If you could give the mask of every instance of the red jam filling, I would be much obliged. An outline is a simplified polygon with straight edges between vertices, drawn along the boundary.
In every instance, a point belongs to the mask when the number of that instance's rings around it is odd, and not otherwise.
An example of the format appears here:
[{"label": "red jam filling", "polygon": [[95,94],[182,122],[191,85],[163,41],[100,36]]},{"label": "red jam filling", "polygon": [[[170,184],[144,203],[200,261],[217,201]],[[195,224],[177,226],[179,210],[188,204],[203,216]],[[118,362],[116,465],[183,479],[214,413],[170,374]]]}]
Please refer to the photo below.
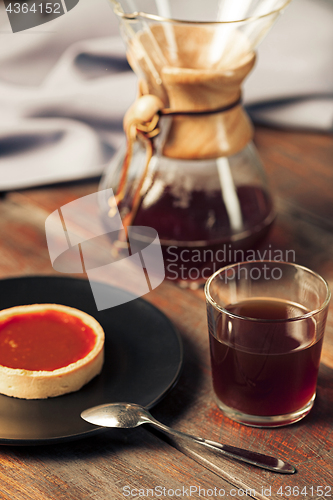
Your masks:
[{"label": "red jam filling", "polygon": [[94,331],[79,318],[59,311],[46,310],[44,311],[20,314],[9,318],[0,324],[0,365],[8,367],[37,371],[52,371],[69,365],[85,357],[94,348],[96,337]]}]

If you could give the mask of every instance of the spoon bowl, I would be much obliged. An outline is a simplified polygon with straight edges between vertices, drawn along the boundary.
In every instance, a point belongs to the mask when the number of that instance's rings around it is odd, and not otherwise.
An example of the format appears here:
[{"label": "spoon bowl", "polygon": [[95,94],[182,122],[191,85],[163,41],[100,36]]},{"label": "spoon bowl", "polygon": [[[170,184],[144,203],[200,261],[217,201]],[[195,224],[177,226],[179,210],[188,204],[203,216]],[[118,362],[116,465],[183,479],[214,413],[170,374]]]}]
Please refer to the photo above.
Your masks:
[{"label": "spoon bowl", "polygon": [[115,403],[113,404],[109,404],[97,406],[86,410],[81,413],[81,417],[88,422],[102,427],[121,428],[135,428],[145,423],[149,423],[151,419],[149,412],[139,405],[126,403]]}]

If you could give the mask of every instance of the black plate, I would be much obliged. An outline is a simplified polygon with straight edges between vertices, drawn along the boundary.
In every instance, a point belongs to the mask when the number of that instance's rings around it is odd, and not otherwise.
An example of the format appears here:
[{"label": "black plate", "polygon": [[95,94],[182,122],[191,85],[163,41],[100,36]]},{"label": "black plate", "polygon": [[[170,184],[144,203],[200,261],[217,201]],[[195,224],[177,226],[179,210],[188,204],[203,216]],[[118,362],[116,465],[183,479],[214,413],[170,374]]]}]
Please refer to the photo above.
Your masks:
[{"label": "black plate", "polygon": [[[182,344],[178,333],[168,318],[152,305],[142,299],[137,299],[122,305],[102,311],[97,311],[89,282],[85,280],[61,277],[24,277],[0,280],[0,309],[20,305],[36,303],[59,303],[81,309],[96,318],[104,329],[106,337],[105,344],[105,360],[102,372],[79,391],[66,395],[44,400],[26,400],[0,395],[0,443],[20,445],[35,444],[44,444],[86,436],[101,430],[82,420],[80,414],[85,408],[110,402],[125,401],[152,407],[177,381],[182,362]],[[123,294],[125,299],[129,294],[125,291],[102,284],[98,284],[101,293]]]}]

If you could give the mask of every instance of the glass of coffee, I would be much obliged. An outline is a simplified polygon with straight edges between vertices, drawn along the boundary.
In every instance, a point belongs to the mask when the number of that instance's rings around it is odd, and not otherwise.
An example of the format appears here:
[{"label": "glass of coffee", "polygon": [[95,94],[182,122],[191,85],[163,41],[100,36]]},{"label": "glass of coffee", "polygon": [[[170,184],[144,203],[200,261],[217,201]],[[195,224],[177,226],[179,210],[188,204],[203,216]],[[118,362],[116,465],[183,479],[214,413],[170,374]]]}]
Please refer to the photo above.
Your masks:
[{"label": "glass of coffee", "polygon": [[260,427],[276,427],[297,422],[309,413],[314,403],[323,338],[330,297],[330,291],[327,283],[321,276],[306,268],[292,263],[272,261],[250,261],[236,264],[222,268],[210,277],[205,285],[210,346],[213,387],[218,406],[227,417],[244,424]]}]

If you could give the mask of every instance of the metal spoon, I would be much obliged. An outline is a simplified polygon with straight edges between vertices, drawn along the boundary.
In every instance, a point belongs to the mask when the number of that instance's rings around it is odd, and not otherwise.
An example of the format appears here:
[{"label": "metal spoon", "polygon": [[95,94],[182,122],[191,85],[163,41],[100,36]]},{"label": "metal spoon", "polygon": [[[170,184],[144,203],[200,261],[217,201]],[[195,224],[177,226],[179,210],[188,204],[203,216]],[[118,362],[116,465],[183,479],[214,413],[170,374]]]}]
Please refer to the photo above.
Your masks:
[{"label": "metal spoon", "polygon": [[225,445],[209,440],[187,434],[168,427],[154,419],[150,413],[144,408],[136,404],[124,403],[116,403],[100,405],[86,410],[81,413],[81,417],[88,422],[102,427],[121,428],[133,428],[143,424],[150,424],[157,429],[169,435],[180,438],[184,438],[191,441],[202,445],[212,450],[232,458],[275,472],[287,474],[292,474],[296,472],[295,467],[276,458],[236,447]]}]

